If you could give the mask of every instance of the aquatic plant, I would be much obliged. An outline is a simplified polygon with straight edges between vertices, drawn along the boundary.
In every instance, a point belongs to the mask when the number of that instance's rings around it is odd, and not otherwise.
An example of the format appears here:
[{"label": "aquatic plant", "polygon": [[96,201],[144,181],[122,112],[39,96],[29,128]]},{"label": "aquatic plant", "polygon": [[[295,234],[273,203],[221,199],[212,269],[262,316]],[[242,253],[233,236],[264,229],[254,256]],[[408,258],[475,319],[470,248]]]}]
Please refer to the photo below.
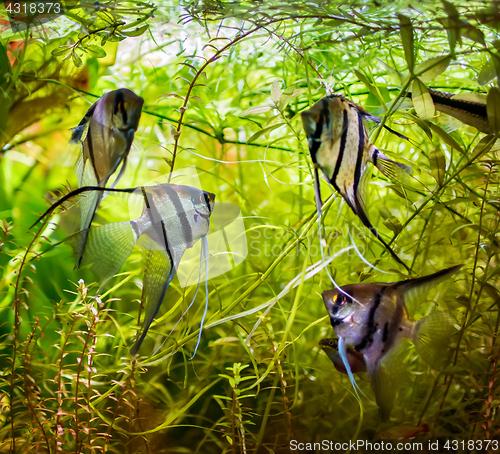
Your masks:
[{"label": "aquatic plant", "polygon": [[[171,452],[215,453],[290,452],[292,443],[380,441],[387,426],[429,426],[418,434],[414,442],[437,442],[443,450],[446,440],[498,440],[499,277],[498,234],[500,229],[497,133],[500,129],[500,56],[498,52],[499,5],[487,1],[369,2],[247,2],[205,1],[179,2],[172,0],[154,4],[111,1],[77,5],[56,19],[26,30],[11,30],[6,12],[1,11],[0,71],[0,452],[30,453]],[[29,230],[39,213],[78,184],[73,171],[79,148],[68,144],[72,129],[102,93],[124,87],[132,90],[146,100],[120,188],[135,187],[172,171],[195,165],[203,188],[216,194],[217,201],[239,205],[245,224],[248,256],[230,271],[208,280],[209,306],[197,354],[191,359],[198,337],[207,289],[202,284],[189,311],[197,285],[183,286],[174,279],[137,360],[128,353],[141,323],[141,272],[137,249],[97,300],[95,277],[87,270],[73,271],[75,261],[66,243],[43,252],[79,228],[77,201],[69,201],[46,222]],[[408,343],[399,377],[401,386],[389,424],[381,424],[368,381],[357,379],[361,393],[358,401],[347,376],[337,372],[318,344],[321,338],[334,336],[320,294],[337,283],[392,282],[409,277],[336,194],[322,180],[321,252],[313,185],[313,169],[299,113],[333,91],[342,94],[382,120],[370,131],[370,140],[388,157],[413,167],[414,183],[400,187],[371,167],[375,176],[367,186],[368,218],[393,250],[420,276],[462,263],[463,269],[408,312],[417,320],[437,309],[449,312],[455,320],[448,365],[439,370],[429,368]],[[488,135],[434,110],[428,87],[486,103],[492,134]],[[94,221],[98,224],[127,220],[128,209],[120,197],[105,197]],[[384,124],[411,140],[406,141],[383,129]]]}]

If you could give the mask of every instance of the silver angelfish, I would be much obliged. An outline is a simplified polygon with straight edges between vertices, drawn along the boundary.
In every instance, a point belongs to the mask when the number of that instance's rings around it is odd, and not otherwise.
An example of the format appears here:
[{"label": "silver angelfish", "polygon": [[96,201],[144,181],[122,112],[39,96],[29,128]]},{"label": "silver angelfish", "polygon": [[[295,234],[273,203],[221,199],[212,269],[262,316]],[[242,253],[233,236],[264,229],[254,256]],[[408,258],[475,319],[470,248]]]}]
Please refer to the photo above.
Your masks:
[{"label": "silver angelfish", "polygon": [[[78,126],[74,128],[70,142],[79,145],[81,150],[80,156],[75,166],[75,170],[79,187],[94,186],[105,187],[109,179],[116,171],[121,163],[121,169],[112,186],[113,188],[125,171],[127,158],[138,127],[144,100],[129,89],[122,88],[107,93],[96,101],[88,110]],[[80,205],[80,230],[85,231],[90,227],[103,195],[101,191],[91,191],[81,198]],[[78,258],[75,270],[80,267],[88,238],[83,233],[78,253]]]},{"label": "silver angelfish", "polygon": [[[321,293],[334,330],[338,338],[338,352],[343,364],[343,372],[347,373],[356,388],[352,373],[366,370],[380,411],[382,421],[388,420],[394,403],[398,387],[397,370],[401,364],[392,353],[397,352],[405,337],[410,339],[423,359],[436,369],[442,368],[453,329],[451,316],[444,312],[435,312],[417,322],[411,321],[408,316],[406,305],[409,301],[421,301],[428,290],[460,269],[461,265],[440,271],[428,276],[391,283],[362,283],[343,286],[338,289],[329,290]],[[339,358],[332,353],[333,345],[329,345],[329,355],[338,370]]]}]

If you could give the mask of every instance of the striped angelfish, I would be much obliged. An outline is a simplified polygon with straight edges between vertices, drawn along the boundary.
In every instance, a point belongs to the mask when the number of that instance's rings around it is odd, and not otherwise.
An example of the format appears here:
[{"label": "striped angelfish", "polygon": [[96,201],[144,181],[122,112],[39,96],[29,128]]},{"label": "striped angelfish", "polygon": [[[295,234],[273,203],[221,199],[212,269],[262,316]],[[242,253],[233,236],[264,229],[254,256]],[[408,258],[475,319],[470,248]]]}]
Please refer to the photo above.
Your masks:
[{"label": "striped angelfish", "polygon": [[[486,103],[463,99],[450,93],[438,91],[433,89],[428,89],[436,110],[449,115],[470,126],[474,127],[479,131],[486,134],[494,134],[495,132],[488,121],[487,108]],[[411,92],[407,95],[411,98]]]},{"label": "striped angelfish", "polygon": [[[208,234],[215,198],[214,194],[190,186],[167,184],[125,189],[118,189],[94,187],[83,187],[71,192],[54,204],[37,221],[43,218],[68,199],[83,192],[96,191],[104,191],[133,193],[132,197],[138,196],[143,204],[140,217],[131,221],[111,223],[93,227],[77,233],[66,239],[81,260],[81,266],[89,266],[100,282],[99,294],[108,281],[117,273],[132,252],[136,244],[143,249],[142,263],[144,274],[141,300],[145,310],[145,314],[141,333],[131,349],[131,354],[135,356],[145,337],[151,324],[161,305],[168,287],[176,272],[184,252]],[[82,236],[85,236],[86,246],[82,251]]]},{"label": "striped angelfish", "polygon": [[[144,101],[131,90],[122,88],[108,93],[101,97],[90,107],[78,126],[74,128],[70,142],[80,146],[81,152],[75,167],[79,187],[90,186],[105,187],[109,179],[122,162],[122,167],[112,187],[116,184],[125,171],[127,157],[130,150],[139,121]],[[80,230],[85,231],[90,227],[103,195],[101,191],[92,191],[80,200]],[[82,244],[75,269],[78,269],[81,264],[87,239],[85,233],[81,237]]]},{"label": "striped angelfish", "polygon": [[[399,384],[398,373],[402,363],[399,355],[404,338],[409,338],[422,358],[434,368],[441,369],[444,365],[449,342],[453,329],[453,322],[449,314],[442,312],[435,312],[414,323],[408,318],[407,305],[422,302],[429,289],[459,270],[462,266],[455,266],[424,277],[405,280],[394,283],[361,283],[348,285],[323,292],[322,297],[333,328],[338,338],[338,353],[343,363],[343,368],[337,367],[339,361],[333,350],[335,343],[327,344],[327,353],[339,370],[348,374],[354,386],[357,386],[351,373],[367,371],[375,396],[382,420],[387,421],[393,406]],[[319,343],[323,348],[326,340]]]},{"label": "striped angelfish", "polygon": [[322,171],[328,182],[339,192],[356,215],[360,218],[363,223],[387,249],[397,262],[408,268],[380,236],[367,217],[364,202],[365,185],[368,178],[367,165],[369,161],[374,165],[385,175],[393,180],[402,181],[411,171],[410,167],[390,160],[370,142],[363,122],[363,118],[373,118],[366,112],[344,97],[337,95],[322,98],[309,109],[301,113],[302,121],[307,138],[311,157],[315,167],[315,184],[316,204],[320,213],[322,205],[318,169]]}]

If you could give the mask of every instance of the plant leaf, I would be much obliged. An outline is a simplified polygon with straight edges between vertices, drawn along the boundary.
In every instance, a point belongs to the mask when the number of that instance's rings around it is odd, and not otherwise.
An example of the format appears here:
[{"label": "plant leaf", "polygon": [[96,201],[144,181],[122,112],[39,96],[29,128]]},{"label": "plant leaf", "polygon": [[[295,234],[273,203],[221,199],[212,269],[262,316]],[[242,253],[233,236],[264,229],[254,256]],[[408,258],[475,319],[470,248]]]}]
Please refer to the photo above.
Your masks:
[{"label": "plant leaf", "polygon": [[415,78],[412,84],[412,100],[416,111],[419,117],[425,120],[429,120],[433,118],[435,111],[435,107],[431,97],[427,88],[423,82],[419,78]]},{"label": "plant leaf", "polygon": [[398,71],[394,68],[389,65],[382,60],[377,58],[378,61],[383,67],[387,72],[389,76],[394,84],[401,87],[403,83],[402,84],[403,79],[403,75]]},{"label": "plant leaf", "polygon": [[404,15],[398,14],[398,18],[400,23],[400,29],[403,47],[406,59],[410,73],[413,73],[415,57],[414,54],[414,38],[412,25],[410,19]]},{"label": "plant leaf", "polygon": [[492,62],[488,60],[485,64],[481,69],[478,75],[478,81],[479,85],[485,85],[489,83],[495,76],[496,75],[495,68]]},{"label": "plant leaf", "polygon": [[55,56],[59,56],[64,54],[69,51],[69,47],[65,45],[61,46],[60,46],[52,50],[51,55]]},{"label": "plant leaf", "polygon": [[149,25],[145,25],[140,27],[139,27],[134,30],[130,31],[121,31],[120,33],[128,37],[136,37],[142,35],[149,27]]},{"label": "plant leaf", "polygon": [[88,53],[97,58],[102,58],[106,56],[106,52],[105,51],[102,47],[95,45],[86,45],[88,46],[84,46],[84,48]]},{"label": "plant leaf", "polygon": [[487,112],[489,124],[496,135],[500,130],[500,89],[497,87],[492,87],[488,93],[487,100]]},{"label": "plant leaf", "polygon": [[432,122],[428,122],[428,126],[447,144],[458,151],[463,154],[465,154],[465,152],[455,140],[445,131],[439,126],[435,124]]},{"label": "plant leaf", "polygon": [[279,102],[282,95],[282,91],[281,89],[282,83],[280,80],[276,80],[272,85],[271,90],[271,98],[273,102],[277,105]]},{"label": "plant leaf", "polygon": [[422,63],[418,65],[415,69],[415,74],[424,82],[428,82],[432,80],[444,72],[453,58],[449,55],[444,56],[436,57],[429,59]]},{"label": "plant leaf", "polygon": [[273,107],[275,106],[257,106],[247,109],[239,114],[242,116],[253,114],[257,114],[267,112],[275,108]]},{"label": "plant leaf", "polygon": [[286,124],[287,123],[277,123],[277,124],[267,127],[259,131],[254,134],[248,139],[247,143],[249,143],[253,142],[260,137]]},{"label": "plant leaf", "polygon": [[431,171],[433,176],[440,186],[442,186],[445,177],[446,167],[446,159],[444,154],[441,148],[437,147],[436,149],[429,154],[429,160]]}]

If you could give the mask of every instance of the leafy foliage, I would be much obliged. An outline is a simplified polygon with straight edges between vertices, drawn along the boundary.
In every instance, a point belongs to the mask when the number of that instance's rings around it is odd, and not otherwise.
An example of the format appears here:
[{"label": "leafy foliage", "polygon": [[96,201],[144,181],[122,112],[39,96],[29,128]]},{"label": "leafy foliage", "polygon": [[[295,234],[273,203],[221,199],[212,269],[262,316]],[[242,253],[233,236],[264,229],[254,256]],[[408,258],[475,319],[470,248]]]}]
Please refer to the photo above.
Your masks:
[{"label": "leafy foliage", "polygon": [[[428,424],[431,430],[417,440],[498,438],[499,274],[499,207],[498,155],[500,58],[498,38],[500,15],[496,4],[482,1],[371,2],[236,2],[198,1],[130,4],[115,1],[72,9],[67,15],[28,32],[12,33],[6,24],[0,39],[0,270],[0,452],[8,452],[240,452],[288,452],[290,440],[306,442],[380,439],[381,425],[368,382],[358,380],[365,396],[361,409],[345,376],[337,372],[318,346],[319,339],[333,335],[319,294],[332,286],[326,271],[339,283],[395,281],[406,277],[348,208],[324,183],[323,194],[332,194],[324,204],[322,234],[326,264],[321,256],[312,183],[313,171],[299,114],[327,93],[341,93],[383,120],[371,131],[371,140],[387,155],[413,166],[415,181],[404,187],[389,182],[376,169],[368,189],[369,220],[419,276],[463,262],[463,272],[431,293],[428,301],[409,309],[411,319],[418,319],[437,308],[451,312],[457,324],[447,369],[431,370],[409,345],[392,423]],[[98,300],[92,274],[74,270],[69,248],[63,244],[40,256],[40,253],[77,229],[76,209],[69,205],[47,223],[28,231],[38,214],[77,181],[72,170],[78,151],[68,146],[69,128],[76,126],[90,104],[106,91],[122,87],[130,88],[146,100],[129,167],[119,186],[133,187],[173,170],[196,164],[204,188],[217,194],[217,201],[239,204],[246,222],[249,256],[233,271],[209,281],[209,310],[198,354],[190,360],[203,312],[203,288],[185,316],[196,286],[185,289],[173,282],[137,361],[127,354],[141,314],[138,253],[134,253]],[[428,88],[485,100],[492,134],[485,135],[435,110]],[[115,200],[100,210],[98,222],[113,222],[121,211]],[[411,139],[405,142],[382,128],[384,124]],[[413,105],[405,96],[410,89],[414,95]]]}]

